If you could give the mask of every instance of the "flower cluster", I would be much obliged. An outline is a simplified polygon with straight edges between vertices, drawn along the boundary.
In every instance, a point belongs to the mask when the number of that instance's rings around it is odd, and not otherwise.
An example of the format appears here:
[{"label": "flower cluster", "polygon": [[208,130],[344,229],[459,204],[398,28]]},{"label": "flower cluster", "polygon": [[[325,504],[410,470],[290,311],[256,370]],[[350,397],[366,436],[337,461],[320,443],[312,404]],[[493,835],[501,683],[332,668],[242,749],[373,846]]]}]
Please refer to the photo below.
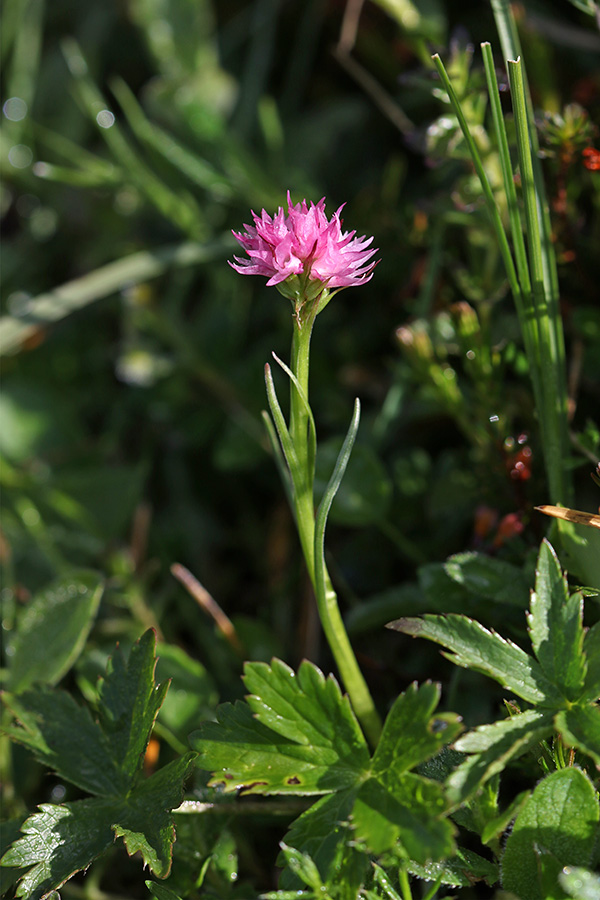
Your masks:
[{"label": "flower cluster", "polygon": [[330,290],[361,285],[371,279],[376,262],[370,260],[377,250],[368,248],[374,238],[355,237],[356,232],[343,232],[340,214],[343,206],[338,209],[329,221],[325,214],[325,198],[308,206],[306,201],[293,205],[288,191],[288,214],[281,207],[272,218],[263,210],[260,217],[253,212],[254,226],[244,225],[245,232],[232,232],[247,254],[247,258],[234,257],[235,261],[229,263],[238,273],[264,276],[268,278],[267,285],[281,285],[280,289],[287,297],[297,292],[286,292],[283,283],[290,279],[295,284],[302,278],[305,296],[311,298],[324,289]]}]

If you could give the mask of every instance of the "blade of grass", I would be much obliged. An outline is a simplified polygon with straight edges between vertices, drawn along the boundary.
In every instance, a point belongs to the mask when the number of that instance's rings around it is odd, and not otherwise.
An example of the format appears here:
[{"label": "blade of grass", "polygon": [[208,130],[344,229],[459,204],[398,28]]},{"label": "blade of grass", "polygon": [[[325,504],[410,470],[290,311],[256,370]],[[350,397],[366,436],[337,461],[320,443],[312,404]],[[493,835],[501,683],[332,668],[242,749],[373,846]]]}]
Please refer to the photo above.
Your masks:
[{"label": "blade of grass", "polygon": [[309,404],[308,399],[297,378],[289,367],[273,352],[273,357],[278,364],[288,376],[293,383],[296,389],[308,416],[309,422],[308,464],[311,481],[314,479],[314,471],[316,455],[316,444],[317,440],[316,433],[316,427],[313,414]]},{"label": "blade of grass", "polygon": [[497,238],[500,251],[509,283],[516,303],[522,307],[522,295],[513,259],[499,211],[476,144],[474,140],[457,95],[451,83],[443,63],[437,53],[432,57],[449,98],[470,152],[474,167],[479,178],[486,206]]},{"label": "blade of grass", "polygon": [[222,239],[206,245],[191,243],[165,247],[152,251],[143,251],[108,264],[80,278],[72,280],[49,292],[39,295],[30,301],[26,313],[19,317],[7,315],[0,318],[0,356],[15,350],[42,328],[61,319],[92,302],[110,295],[124,288],[159,276],[171,267],[195,265],[226,257],[231,248],[231,240],[227,234]]},{"label": "blade of grass", "polygon": [[503,179],[509,214],[509,218],[515,258],[522,292],[524,300],[531,294],[531,287],[527,257],[518,207],[516,189],[513,174],[513,168],[494,64],[491,45],[487,41],[481,45],[493,123],[502,170]]},{"label": "blade of grass", "polygon": [[[182,192],[176,193],[149,168],[125,137],[116,120],[108,128],[98,125],[99,131],[116,159],[123,168],[131,181],[144,197],[175,225],[194,239],[201,239],[206,235],[202,225],[203,217],[194,199],[188,194]],[[63,40],[63,50],[69,69],[75,80],[76,95],[83,109],[95,123],[99,112],[110,107],[88,74],[87,64],[75,40]]]},{"label": "blade of grass", "polygon": [[544,452],[551,494],[557,503],[567,503],[568,492],[563,462],[566,457],[568,446],[567,411],[560,385],[563,370],[553,335],[551,323],[554,319],[548,300],[544,275],[543,253],[537,190],[533,172],[532,152],[528,122],[522,64],[518,61],[508,61],[508,68],[515,120],[527,236],[528,253],[532,284],[532,289],[538,327],[543,408],[539,411],[544,444]]},{"label": "blade of grass", "polygon": [[[30,111],[35,94],[41,51],[44,10],[44,0],[30,0],[26,2],[21,1],[17,6],[19,20],[14,35],[10,70],[6,85],[8,92],[7,97],[18,97],[24,101]],[[14,132],[21,133],[27,122],[27,117],[17,122],[11,123]]]},{"label": "blade of grass", "polygon": [[356,398],[352,420],[317,512],[314,531],[314,588],[320,617],[324,631],[355,712],[372,746],[376,746],[381,732],[381,723],[369,691],[353,651],[340,613],[336,594],[331,584],[325,562],[324,539],[327,521],[330,509],[347,467],[358,429],[360,418],[360,402]]},{"label": "blade of grass", "polygon": [[532,292],[528,261],[518,204],[512,163],[493,59],[491,45],[486,42],[481,45],[493,123],[500,160],[509,216],[512,241],[521,289],[522,303],[516,305],[527,356],[530,363],[530,372],[536,405],[540,405],[542,401],[542,386],[540,378],[540,369],[538,328]]},{"label": "blade of grass", "polygon": [[[563,374],[559,380],[560,401],[566,408],[567,400],[565,343],[559,306],[559,286],[555,252],[552,240],[552,230],[549,205],[546,194],[539,152],[539,144],[530,90],[525,66],[522,61],[522,70],[526,110],[532,158],[533,172],[541,229],[541,248],[545,290],[550,312],[551,322],[550,326],[552,338]],[[518,59],[523,57],[514,13],[508,0],[490,0],[500,40],[505,61]]]},{"label": "blade of grass", "polygon": [[267,411],[263,409],[262,416],[273,453],[276,465],[281,478],[290,508],[293,510],[293,494],[290,474],[283,455],[277,433],[271,417]]},{"label": "blade of grass", "polygon": [[148,120],[133,93],[125,82],[120,79],[114,79],[111,83],[111,88],[120,105],[133,132],[139,140],[158,153],[172,166],[187,177],[195,184],[218,199],[225,199],[232,197],[232,189],[228,179],[219,173],[214,167],[182,145],[163,129]]},{"label": "blade of grass", "polygon": [[[91,152],[65,136],[35,123],[34,128],[34,134],[37,141],[46,149],[52,151],[75,167],[77,167],[76,171],[91,175],[96,174],[98,179],[103,178],[108,182],[112,180],[120,183],[124,181],[123,171],[115,164]],[[34,168],[35,174],[40,174]],[[45,177],[42,172],[41,177]]]},{"label": "blade of grass", "polygon": [[[266,363],[264,368],[267,396],[272,417],[279,439],[282,451],[286,461],[295,493],[298,494],[298,487],[302,482],[304,476],[299,466],[297,456],[277,396],[270,365]],[[296,510],[294,503],[291,510]]]}]

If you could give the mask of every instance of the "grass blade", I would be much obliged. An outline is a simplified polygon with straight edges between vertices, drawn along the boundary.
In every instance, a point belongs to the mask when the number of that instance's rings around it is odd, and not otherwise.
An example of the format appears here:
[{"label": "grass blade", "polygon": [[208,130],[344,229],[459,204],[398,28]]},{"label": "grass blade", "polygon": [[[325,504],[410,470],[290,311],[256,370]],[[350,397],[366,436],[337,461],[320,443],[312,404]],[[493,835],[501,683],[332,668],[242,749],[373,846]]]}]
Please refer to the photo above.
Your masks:
[{"label": "grass blade", "polygon": [[553,313],[549,302],[544,271],[542,240],[542,229],[539,216],[540,204],[534,176],[522,64],[519,60],[507,62],[514,110],[527,235],[527,240],[534,306],[537,320],[542,394],[542,407],[539,411],[550,490],[555,502],[567,503],[568,489],[563,464],[568,448],[566,393],[564,385],[564,368],[556,342],[556,334],[559,328],[562,334],[562,322]]},{"label": "grass blade", "polygon": [[456,93],[452,85],[443,63],[438,54],[434,54],[433,59],[458,121],[470,152],[473,164],[479,178],[485,202],[498,242],[499,247],[512,293],[518,303],[522,303],[521,292],[514,263],[500,214],[476,144],[473,138],[467,121]]},{"label": "grass blade", "polygon": [[140,252],[108,264],[82,277],[68,282],[31,300],[25,314],[19,317],[8,315],[0,318],[0,356],[16,350],[40,329],[65,317],[92,302],[110,295],[128,286],[157,277],[172,267],[189,266],[212,261],[226,256],[230,252],[231,242],[228,235],[221,240],[205,245],[189,243]]},{"label": "grass blade", "polygon": [[273,352],[273,357],[278,364],[288,376],[295,386],[309,419],[308,463],[311,482],[314,477],[314,473],[316,454],[316,444],[317,440],[316,433],[316,427],[313,414],[309,404],[308,399],[297,378],[289,367]]}]

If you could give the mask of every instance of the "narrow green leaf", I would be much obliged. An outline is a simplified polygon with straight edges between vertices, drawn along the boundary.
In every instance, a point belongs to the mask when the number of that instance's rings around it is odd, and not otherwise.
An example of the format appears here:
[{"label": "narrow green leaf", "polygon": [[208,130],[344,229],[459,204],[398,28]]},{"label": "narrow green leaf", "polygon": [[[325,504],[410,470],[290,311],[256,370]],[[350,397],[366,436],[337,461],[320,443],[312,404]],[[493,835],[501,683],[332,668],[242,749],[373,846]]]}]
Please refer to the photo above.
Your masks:
[{"label": "narrow green leaf", "polygon": [[299,380],[289,367],[273,352],[273,357],[278,364],[288,376],[294,385],[299,396],[305,411],[308,417],[309,425],[308,456],[308,469],[310,473],[314,473],[316,453],[316,445],[317,441],[316,428],[314,417],[305,392],[300,384]]},{"label": "narrow green leaf", "polygon": [[413,860],[406,861],[405,866],[410,873],[428,881],[433,881],[455,887],[471,887],[476,881],[484,881],[489,885],[496,883],[499,877],[499,866],[474,852],[459,847],[456,854],[449,859],[439,862],[430,862],[424,865],[419,865]]},{"label": "narrow green leaf", "polygon": [[105,265],[86,275],[68,282],[46,293],[37,296],[28,303],[26,313],[18,317],[8,315],[0,318],[0,356],[15,350],[40,329],[61,319],[92,302],[110,295],[124,288],[159,276],[169,268],[196,265],[226,256],[231,247],[231,239],[227,236],[210,244],[185,243],[133,254]]},{"label": "narrow green leaf", "polygon": [[293,488],[302,481],[303,475],[300,469],[294,446],[278,399],[272,374],[269,364],[265,364],[264,368],[267,397],[273,421],[278,434],[281,447],[290,475]]},{"label": "narrow green leaf", "polygon": [[541,546],[537,564],[535,591],[532,595],[528,619],[529,631],[534,651],[548,679],[558,686],[569,700],[575,700],[582,692],[586,671],[586,663],[583,651],[583,597],[578,593],[569,596],[568,587],[555,551],[545,539]]},{"label": "narrow green leaf", "polygon": [[557,727],[566,743],[579,749],[593,758],[600,767],[600,706],[595,704],[587,706],[574,706],[568,710],[561,711],[557,717]]},{"label": "narrow green leaf", "polygon": [[444,87],[447,92],[454,112],[457,118],[469,150],[473,164],[480,182],[486,206],[496,237],[510,286],[517,306],[521,305],[521,293],[516,271],[511,252],[498,207],[480,156],[479,150],[471,132],[459,100],[439,55],[437,53],[432,57]]},{"label": "narrow green leaf", "polygon": [[[346,470],[358,430],[360,419],[360,401],[356,398],[352,420],[340,451],[332,474],[325,490],[317,511],[315,529],[315,569],[320,564],[324,569],[324,535],[329,512]],[[317,581],[323,580],[316,576]]]},{"label": "narrow green leaf", "polygon": [[501,836],[506,830],[518,813],[530,795],[531,791],[522,791],[514,799],[506,809],[499,815],[487,822],[481,834],[481,840],[483,844],[488,844]]},{"label": "narrow green leaf", "polygon": [[423,637],[436,642],[450,650],[452,654],[444,654],[457,665],[479,671],[491,677],[523,699],[542,706],[560,706],[563,702],[562,696],[546,677],[537,661],[515,644],[486,629],[478,623],[464,616],[452,614],[446,616],[426,615],[421,618],[404,618],[391,623],[386,627],[418,637]]},{"label": "narrow green leaf", "polygon": [[598,800],[591,782],[582,771],[573,766],[553,772],[539,784],[518,815],[507,843],[502,862],[503,888],[526,900],[545,900],[560,893],[557,877],[564,866],[589,866],[597,836],[599,815]]},{"label": "narrow green leaf", "polygon": [[[513,169],[504,116],[501,104],[491,45],[482,42],[481,47],[485,70],[491,111],[501,165],[505,193],[509,214],[511,234],[524,304],[529,308],[531,303],[531,286],[522,226],[519,213]],[[531,322],[528,316],[523,316],[520,323],[525,337],[531,339],[531,329],[536,324]]]},{"label": "narrow green leaf", "polygon": [[514,114],[521,179],[532,290],[536,312],[542,395],[542,408],[539,416],[542,429],[547,470],[553,502],[568,503],[569,499],[564,463],[568,453],[566,394],[564,366],[564,341],[556,294],[548,267],[553,267],[554,252],[546,243],[541,179],[535,175],[532,150],[532,131],[536,130],[528,114],[524,75],[521,59],[507,61]]},{"label": "narrow green leaf", "polygon": [[252,692],[247,703],[225,704],[217,709],[217,723],[207,722],[189,737],[193,747],[199,751],[201,767],[215,772],[210,784],[223,784],[226,791],[243,788],[252,793],[322,794],[352,786],[360,780],[369,764],[368,748],[349,704],[333,677],[325,679],[318,669],[308,662],[302,664],[297,676],[279,660],[274,660],[271,666],[254,662],[246,667],[245,683]]},{"label": "narrow green leaf", "polygon": [[16,693],[30,687],[37,682],[55,685],[71,667],[83,649],[98,609],[103,590],[102,581],[96,573],[81,570],[53,582],[48,588],[36,595],[20,618],[15,636],[7,645],[7,656],[9,667],[8,689]]},{"label": "narrow green leaf", "polygon": [[151,895],[159,900],[182,900],[182,898],[165,885],[164,885],[148,880],[145,884]]},{"label": "narrow green leaf", "polygon": [[326,890],[318,868],[309,854],[301,852],[295,848],[282,843],[281,846],[282,854],[286,863],[292,871],[302,882],[313,890],[321,895],[326,895]]},{"label": "narrow green leaf", "polygon": [[439,685],[428,682],[419,687],[416,683],[411,684],[405,693],[399,696],[392,707],[385,721],[381,738],[372,761],[372,775],[385,777],[388,770],[392,769],[398,774],[405,772],[439,752],[443,746],[453,741],[462,729],[459,717],[452,713],[441,713],[434,717],[434,711],[439,703],[440,689]]},{"label": "narrow green leaf", "polygon": [[451,775],[448,780],[448,798],[455,804],[462,803],[476,791],[480,785],[497,773],[502,771],[509,761],[523,754],[552,732],[553,715],[551,711],[530,710],[510,718],[488,725],[481,726],[458,740],[455,746],[458,750],[472,754]]}]

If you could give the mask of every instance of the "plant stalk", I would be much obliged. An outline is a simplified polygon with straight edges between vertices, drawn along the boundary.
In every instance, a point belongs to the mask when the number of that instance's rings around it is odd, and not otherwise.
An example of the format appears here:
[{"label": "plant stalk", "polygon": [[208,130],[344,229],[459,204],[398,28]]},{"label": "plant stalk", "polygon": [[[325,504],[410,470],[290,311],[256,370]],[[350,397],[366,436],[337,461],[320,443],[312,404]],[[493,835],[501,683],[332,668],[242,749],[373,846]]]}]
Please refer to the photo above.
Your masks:
[{"label": "plant stalk", "polygon": [[300,475],[299,482],[294,485],[294,505],[297,527],[304,556],[317,601],[318,611],[324,632],[355,713],[370,743],[376,747],[381,733],[381,721],[351,645],[339,608],[337,597],[325,565],[316,566],[314,492],[314,454],[311,450],[310,437],[311,424],[308,409],[308,392],[310,341],[318,304],[312,303],[313,309],[304,320],[295,315],[291,357],[291,368],[296,378],[298,387],[292,380],[290,398],[290,435],[296,454]]}]

